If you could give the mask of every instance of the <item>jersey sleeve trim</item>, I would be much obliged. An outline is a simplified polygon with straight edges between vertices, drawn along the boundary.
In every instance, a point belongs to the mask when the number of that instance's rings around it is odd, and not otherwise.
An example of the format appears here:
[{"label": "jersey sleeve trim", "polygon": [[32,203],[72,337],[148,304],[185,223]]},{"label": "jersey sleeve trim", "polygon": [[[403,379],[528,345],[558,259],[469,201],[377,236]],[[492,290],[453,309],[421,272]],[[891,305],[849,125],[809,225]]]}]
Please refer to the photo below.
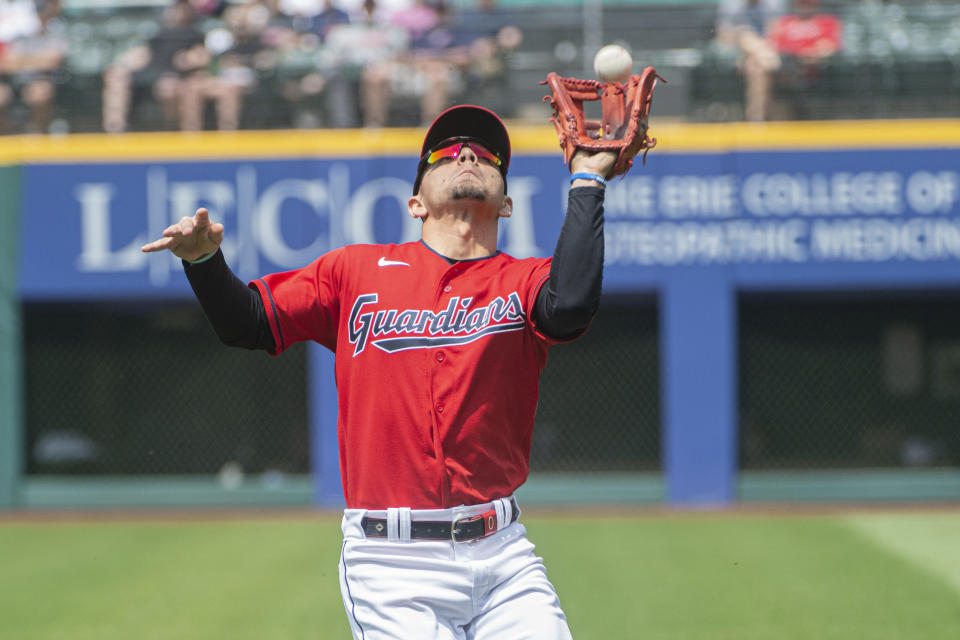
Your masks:
[{"label": "jersey sleeve trim", "polygon": [[252,282],[257,288],[263,298],[269,301],[270,309],[270,313],[268,313],[268,320],[277,346],[275,352],[277,354],[282,353],[286,348],[281,327],[280,328],[279,316],[273,296],[268,285],[261,277]]}]

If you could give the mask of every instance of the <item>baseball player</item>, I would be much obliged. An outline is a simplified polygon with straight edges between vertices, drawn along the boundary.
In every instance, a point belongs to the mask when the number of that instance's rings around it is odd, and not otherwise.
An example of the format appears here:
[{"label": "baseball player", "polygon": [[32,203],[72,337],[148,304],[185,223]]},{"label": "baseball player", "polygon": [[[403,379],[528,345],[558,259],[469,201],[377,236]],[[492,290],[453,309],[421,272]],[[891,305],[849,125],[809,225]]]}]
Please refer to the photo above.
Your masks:
[{"label": "baseball player", "polygon": [[280,354],[297,341],[314,340],[334,351],[339,405],[338,429],[341,474],[346,504],[342,524],[344,539],[339,570],[342,596],[354,639],[559,639],[571,636],[557,595],[520,522],[514,491],[527,479],[539,379],[550,346],[579,337],[588,326],[600,300],[603,256],[603,203],[605,180],[617,157],[613,152],[578,153],[571,158],[571,186],[565,220],[552,259],[516,259],[497,250],[498,219],[511,216],[512,202],[506,191],[511,152],[508,132],[498,116],[485,108],[465,104],[442,112],[425,133],[408,213],[422,222],[422,240],[404,244],[346,246],[331,251],[301,269],[267,275],[245,285],[229,269],[220,250],[224,228],[201,209],[166,229],[161,238],[142,247],[145,252],[169,250],[180,258],[193,289],[222,343]]}]

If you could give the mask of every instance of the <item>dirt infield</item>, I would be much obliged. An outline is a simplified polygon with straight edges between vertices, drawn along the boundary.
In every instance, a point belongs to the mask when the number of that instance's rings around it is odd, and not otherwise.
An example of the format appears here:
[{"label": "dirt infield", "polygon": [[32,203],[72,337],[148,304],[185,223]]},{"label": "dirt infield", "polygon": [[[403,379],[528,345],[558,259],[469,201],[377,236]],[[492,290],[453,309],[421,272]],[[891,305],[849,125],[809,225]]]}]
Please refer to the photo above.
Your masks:
[{"label": "dirt infield", "polygon": [[[805,503],[751,503],[726,506],[680,507],[640,505],[614,505],[526,506],[521,509],[527,516],[539,518],[558,518],[719,519],[828,516],[842,514],[887,513],[960,513],[960,502],[919,502]],[[33,509],[0,511],[0,526],[26,524],[85,524],[135,522],[173,523],[283,520],[292,521],[316,521],[321,524],[339,522],[342,510],[311,507],[204,508],[113,508],[91,509]]]},{"label": "dirt infield", "polygon": [[229,507],[221,508],[203,507],[199,508],[120,508],[78,509],[32,509],[0,511],[0,525],[32,524],[146,522],[211,522],[274,520],[309,521],[339,520],[342,511],[315,508]]}]

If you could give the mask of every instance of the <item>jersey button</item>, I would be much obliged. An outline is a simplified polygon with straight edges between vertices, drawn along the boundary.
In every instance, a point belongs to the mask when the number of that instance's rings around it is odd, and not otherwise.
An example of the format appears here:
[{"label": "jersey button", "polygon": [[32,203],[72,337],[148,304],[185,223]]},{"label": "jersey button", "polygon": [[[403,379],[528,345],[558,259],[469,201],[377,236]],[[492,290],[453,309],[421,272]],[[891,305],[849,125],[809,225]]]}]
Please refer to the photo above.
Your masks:
[{"label": "jersey button", "polygon": [[452,289],[452,286],[448,284],[448,285],[445,286],[443,290],[445,293],[449,293]]},{"label": "jersey button", "polygon": [[436,412],[442,414],[444,411],[444,405],[439,403],[436,406]]},{"label": "jersey button", "polygon": [[445,359],[445,355],[441,352],[437,352],[435,355],[435,359],[438,363],[442,363]]}]

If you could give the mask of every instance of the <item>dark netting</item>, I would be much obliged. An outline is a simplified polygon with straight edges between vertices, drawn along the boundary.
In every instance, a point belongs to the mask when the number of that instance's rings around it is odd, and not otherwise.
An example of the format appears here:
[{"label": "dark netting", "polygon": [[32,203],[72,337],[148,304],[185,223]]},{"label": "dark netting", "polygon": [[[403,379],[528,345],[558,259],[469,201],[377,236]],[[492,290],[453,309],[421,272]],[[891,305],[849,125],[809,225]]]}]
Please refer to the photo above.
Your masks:
[{"label": "dark netting", "polygon": [[887,467],[926,467],[960,465],[960,293],[849,295],[838,296],[742,297],[740,303],[740,459],[742,469],[809,469]]},{"label": "dark netting", "polygon": [[[88,303],[74,305],[28,304],[25,308],[26,469],[28,474],[215,474],[231,461],[252,473],[269,470],[299,473],[309,472],[308,424],[306,410],[306,350],[299,344],[279,358],[220,345],[195,302],[146,304]],[[656,307],[649,299],[606,299],[585,338],[553,348],[543,377],[532,459],[535,470],[649,470],[659,468],[660,428]]]},{"label": "dark netting", "polygon": [[73,305],[27,304],[24,309],[25,353],[26,472],[32,474],[214,474],[227,463],[236,463],[249,472],[272,470],[299,474],[309,471],[308,423],[306,411],[305,348],[300,344],[278,358],[221,345],[195,302],[142,304],[86,303]]},{"label": "dark netting", "polygon": [[556,346],[551,349],[547,366],[541,378],[541,391],[531,457],[531,468],[536,471],[577,471],[656,470],[660,468],[660,444],[659,357],[656,306],[650,298],[606,298],[587,334],[575,342]]}]

